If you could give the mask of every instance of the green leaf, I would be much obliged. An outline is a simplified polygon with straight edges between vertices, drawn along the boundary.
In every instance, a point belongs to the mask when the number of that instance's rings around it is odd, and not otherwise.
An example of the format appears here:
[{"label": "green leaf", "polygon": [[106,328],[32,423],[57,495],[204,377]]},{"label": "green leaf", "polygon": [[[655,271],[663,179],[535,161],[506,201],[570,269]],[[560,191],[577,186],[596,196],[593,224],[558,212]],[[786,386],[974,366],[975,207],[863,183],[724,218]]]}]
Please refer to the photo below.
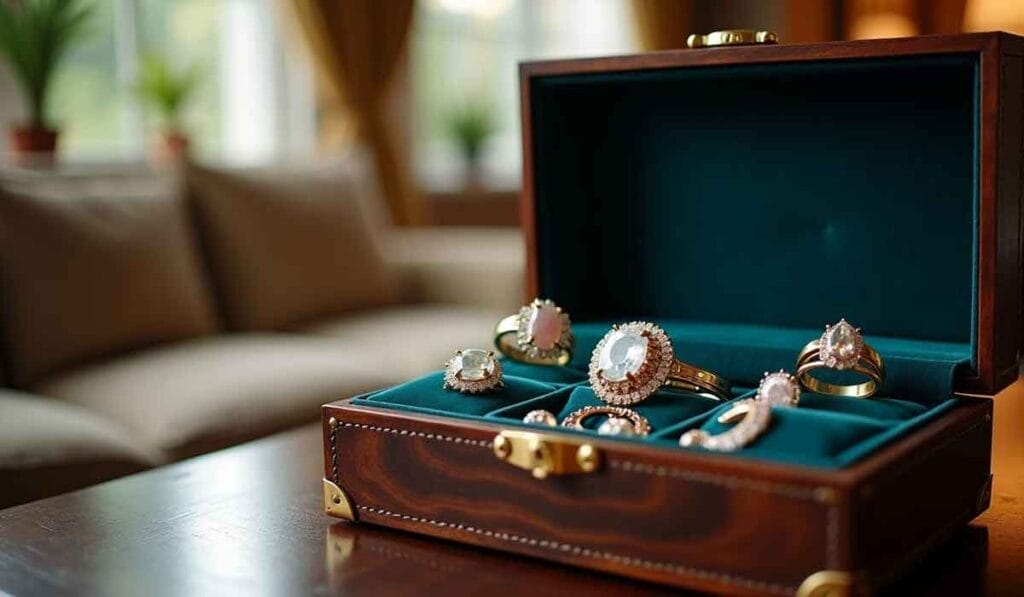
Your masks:
[{"label": "green leaf", "polygon": [[136,88],[140,96],[158,111],[168,128],[177,128],[180,124],[180,116],[184,106],[197,87],[201,78],[199,70],[195,65],[178,71],[174,70],[165,58],[154,55],[149,55],[142,58]]},{"label": "green leaf", "polygon": [[28,101],[32,126],[46,126],[46,105],[49,89],[61,60],[73,44],[85,31],[93,13],[93,5],[83,0],[22,0],[15,2],[0,1],[0,51],[9,62],[14,75],[21,85]]}]

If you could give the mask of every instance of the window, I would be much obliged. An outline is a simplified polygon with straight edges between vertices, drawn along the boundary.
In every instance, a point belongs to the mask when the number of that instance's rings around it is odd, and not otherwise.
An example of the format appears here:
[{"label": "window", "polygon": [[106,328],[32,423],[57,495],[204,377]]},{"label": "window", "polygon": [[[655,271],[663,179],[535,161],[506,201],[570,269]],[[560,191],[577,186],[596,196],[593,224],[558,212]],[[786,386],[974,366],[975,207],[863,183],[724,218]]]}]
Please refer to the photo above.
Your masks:
[{"label": "window", "polygon": [[410,64],[414,149],[419,177],[429,189],[449,189],[463,184],[465,164],[449,131],[452,112],[470,106],[483,106],[491,113],[496,130],[486,143],[481,156],[484,181],[488,186],[506,189],[519,187],[521,171],[518,76],[518,62],[525,60],[630,53],[637,49],[628,0],[420,0],[410,43]]},{"label": "window", "polygon": [[315,143],[315,106],[312,77],[306,58],[282,39],[280,6],[273,0],[96,0],[94,16],[88,36],[71,51],[58,75],[50,101],[51,113],[62,129],[62,154],[72,162],[138,161],[146,156],[159,125],[132,89],[141,55],[157,54],[181,69],[197,64],[202,79],[182,118],[198,157],[234,164],[252,164],[312,151]]}]

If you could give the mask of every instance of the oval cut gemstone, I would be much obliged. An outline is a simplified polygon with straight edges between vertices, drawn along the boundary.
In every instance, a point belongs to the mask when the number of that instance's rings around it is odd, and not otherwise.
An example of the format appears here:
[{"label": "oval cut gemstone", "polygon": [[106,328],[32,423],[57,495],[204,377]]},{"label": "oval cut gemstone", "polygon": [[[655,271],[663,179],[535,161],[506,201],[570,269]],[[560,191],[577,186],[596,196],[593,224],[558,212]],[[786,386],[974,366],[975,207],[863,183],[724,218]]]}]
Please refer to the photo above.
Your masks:
[{"label": "oval cut gemstone", "polygon": [[599,356],[598,365],[604,379],[613,382],[625,381],[628,374],[635,374],[645,362],[648,343],[648,338],[635,331],[614,330],[608,337]]},{"label": "oval cut gemstone", "polygon": [[453,364],[455,371],[459,373],[464,380],[475,381],[486,379],[493,374],[495,365],[494,357],[485,350],[477,349],[467,349],[462,351],[461,355],[456,356]]},{"label": "oval cut gemstone", "polygon": [[858,333],[854,327],[845,321],[841,321],[831,329],[826,337],[826,347],[827,351],[843,360],[847,360],[857,355],[856,354]]},{"label": "oval cut gemstone", "polygon": [[776,373],[765,377],[760,388],[760,398],[771,405],[788,405],[792,404],[795,391],[795,387],[791,380],[786,375]]},{"label": "oval cut gemstone", "polygon": [[556,307],[552,305],[542,304],[532,308],[528,322],[527,331],[536,347],[542,350],[552,350],[560,338],[562,329],[561,320],[561,315]]}]

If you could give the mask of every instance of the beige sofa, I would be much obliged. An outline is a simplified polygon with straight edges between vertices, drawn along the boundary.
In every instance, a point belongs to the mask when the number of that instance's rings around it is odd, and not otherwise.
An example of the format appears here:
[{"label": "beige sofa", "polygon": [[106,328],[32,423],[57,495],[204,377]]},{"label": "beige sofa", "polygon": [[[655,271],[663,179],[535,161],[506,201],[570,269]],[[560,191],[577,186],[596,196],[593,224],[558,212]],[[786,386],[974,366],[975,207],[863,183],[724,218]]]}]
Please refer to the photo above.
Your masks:
[{"label": "beige sofa", "polygon": [[0,390],[0,508],[231,445],[316,420],[322,403],[358,394],[435,369],[458,347],[489,345],[493,323],[520,303],[523,252],[518,231],[507,229],[394,229],[379,215],[380,200],[361,160],[354,157],[336,164],[272,171],[219,171],[193,167],[155,183],[127,177],[97,183],[94,178],[38,176],[6,181],[0,201],[0,286],[3,370],[8,388]]}]

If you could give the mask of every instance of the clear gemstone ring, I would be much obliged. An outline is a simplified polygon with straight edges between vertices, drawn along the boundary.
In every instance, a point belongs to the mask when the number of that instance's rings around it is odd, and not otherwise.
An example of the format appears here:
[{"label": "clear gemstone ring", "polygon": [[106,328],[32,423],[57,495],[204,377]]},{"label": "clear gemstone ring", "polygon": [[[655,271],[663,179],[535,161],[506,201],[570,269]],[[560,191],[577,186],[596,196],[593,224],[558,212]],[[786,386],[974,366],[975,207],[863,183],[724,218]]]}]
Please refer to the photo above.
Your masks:
[{"label": "clear gemstone ring", "polygon": [[644,400],[664,386],[682,389],[718,400],[723,400],[729,397],[730,385],[723,377],[675,359],[671,341],[666,333],[658,326],[647,322],[631,322],[614,326],[599,342],[593,352],[589,369],[589,380],[596,394],[602,401],[617,406],[634,404]]},{"label": "clear gemstone ring", "polygon": [[[826,327],[821,337],[808,343],[801,351],[797,359],[796,379],[805,390],[821,394],[860,398],[868,398],[875,394],[883,382],[885,375],[884,362],[878,352],[865,343],[859,329],[848,323],[844,318],[837,323]],[[868,378],[865,382],[845,385],[823,381],[812,375],[813,371],[824,368],[840,371],[852,371]]]},{"label": "clear gemstone ring", "polygon": [[702,429],[689,430],[680,437],[679,444],[684,447],[701,447],[708,450],[725,452],[734,451],[748,445],[763,434],[768,428],[771,418],[771,405],[766,402],[754,399],[739,400],[727,411],[717,418],[718,422],[723,424],[736,422],[735,426],[719,434],[713,435]]},{"label": "clear gemstone ring", "polygon": [[504,318],[495,327],[495,345],[499,351],[511,359],[532,364],[555,366],[564,366],[572,359],[574,343],[569,315],[553,302],[549,300],[537,298],[529,304],[522,307],[518,313]]},{"label": "clear gemstone ring", "polygon": [[504,385],[502,378],[502,369],[501,364],[495,356],[493,352],[480,349],[464,349],[456,352],[456,354],[444,364],[444,377],[443,388],[471,394],[486,392]]},{"label": "clear gemstone ring", "polygon": [[582,421],[595,416],[604,415],[608,417],[598,429],[598,433],[602,435],[635,436],[645,436],[649,434],[651,427],[647,419],[635,411],[629,408],[612,406],[584,406],[568,415],[562,422],[563,427],[581,430],[586,429]]}]

